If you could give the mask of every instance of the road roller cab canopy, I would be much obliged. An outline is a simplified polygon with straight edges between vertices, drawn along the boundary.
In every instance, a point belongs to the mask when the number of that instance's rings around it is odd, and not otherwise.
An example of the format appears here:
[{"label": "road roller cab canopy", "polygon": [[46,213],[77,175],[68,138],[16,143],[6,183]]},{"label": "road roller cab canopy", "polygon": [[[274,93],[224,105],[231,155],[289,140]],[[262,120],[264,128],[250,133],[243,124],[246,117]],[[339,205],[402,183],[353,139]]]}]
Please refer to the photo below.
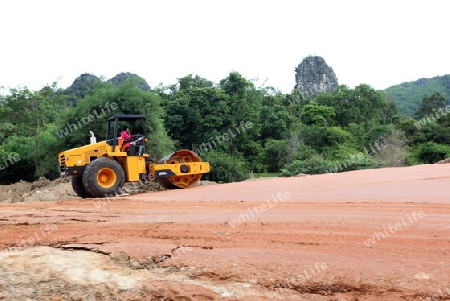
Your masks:
[{"label": "road roller cab canopy", "polygon": [[[146,115],[124,114],[114,114],[107,118],[106,141],[110,141],[111,138],[111,140],[113,148],[113,153],[115,150],[115,148],[118,144],[118,125],[119,121],[123,121],[132,122],[139,120],[143,120],[146,119]],[[110,136],[111,130],[111,123],[114,122],[113,127],[113,133],[112,137]]]}]

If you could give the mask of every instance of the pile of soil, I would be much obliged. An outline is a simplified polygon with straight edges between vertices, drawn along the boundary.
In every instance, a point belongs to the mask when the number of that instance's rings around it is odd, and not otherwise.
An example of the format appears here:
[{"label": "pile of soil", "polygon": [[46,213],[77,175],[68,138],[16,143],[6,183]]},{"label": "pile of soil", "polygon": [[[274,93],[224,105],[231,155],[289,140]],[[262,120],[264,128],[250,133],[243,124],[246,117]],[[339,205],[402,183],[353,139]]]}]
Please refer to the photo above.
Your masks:
[{"label": "pile of soil", "polygon": [[0,185],[0,202],[9,203],[43,201],[52,201],[67,200],[77,198],[77,196],[73,190],[70,182],[70,178],[67,177],[63,178],[59,178],[53,181],[51,181],[42,177],[33,183],[22,181],[9,185]]},{"label": "pile of soil", "polygon": [[[57,201],[77,199],[79,198],[73,190],[70,177],[62,177],[52,181],[42,177],[38,181],[32,182],[21,181],[10,185],[0,185],[0,203],[34,202],[45,201]],[[124,195],[130,195],[149,192],[166,190],[156,181],[145,182],[138,182],[126,183],[122,190]],[[212,185],[217,184],[216,182],[206,181],[201,181],[196,185]]]},{"label": "pile of soil", "polygon": [[450,157],[443,160],[439,160],[441,161],[436,162],[436,164],[446,164],[450,163]]}]

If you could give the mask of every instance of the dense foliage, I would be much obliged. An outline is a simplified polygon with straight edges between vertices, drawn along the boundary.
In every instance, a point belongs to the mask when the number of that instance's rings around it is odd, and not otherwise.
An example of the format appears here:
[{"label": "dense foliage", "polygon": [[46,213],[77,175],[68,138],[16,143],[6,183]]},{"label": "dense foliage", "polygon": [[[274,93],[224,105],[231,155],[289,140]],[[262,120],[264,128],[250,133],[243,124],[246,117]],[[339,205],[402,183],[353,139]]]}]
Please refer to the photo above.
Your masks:
[{"label": "dense foliage", "polygon": [[127,80],[110,81],[84,74],[67,89],[58,89],[56,84],[34,91],[24,88],[14,88],[0,98],[0,185],[21,180],[31,181],[41,176],[53,179],[59,176],[57,157],[58,152],[89,143],[89,131],[93,131],[99,141],[105,138],[105,118],[115,113],[146,114],[148,119],[133,126],[132,131],[149,137],[148,149],[157,159],[177,149],[189,149],[198,153],[202,159],[211,163],[212,171],[203,178],[223,182],[240,181],[249,177],[249,173],[275,173],[285,176],[346,171],[350,170],[435,162],[450,156],[450,111],[445,96],[435,91],[421,97],[422,101],[408,118],[398,114],[396,104],[383,93],[363,84],[352,89],[343,85],[331,93],[322,93],[312,97],[307,97],[296,92],[284,94],[271,87],[258,88],[238,72],[232,72],[218,83],[189,74],[170,86],[159,86],[151,90],[136,77]]}]

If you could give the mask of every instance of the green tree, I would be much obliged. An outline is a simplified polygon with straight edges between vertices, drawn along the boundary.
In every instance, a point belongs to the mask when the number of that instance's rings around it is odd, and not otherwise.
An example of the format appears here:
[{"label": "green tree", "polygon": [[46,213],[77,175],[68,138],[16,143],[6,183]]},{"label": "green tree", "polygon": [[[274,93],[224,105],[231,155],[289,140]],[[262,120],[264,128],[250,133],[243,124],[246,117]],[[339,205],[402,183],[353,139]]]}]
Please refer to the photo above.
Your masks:
[{"label": "green tree", "polygon": [[445,114],[445,99],[440,93],[436,92],[430,96],[426,95],[423,97],[421,105],[414,115],[416,119],[420,119],[426,117],[430,117],[435,120],[441,117]]},{"label": "green tree", "polygon": [[385,124],[389,124],[394,123],[395,119],[399,116],[397,115],[398,111],[398,107],[397,103],[392,100],[388,100],[387,105],[384,107],[383,112],[384,122]]},{"label": "green tree", "polygon": [[300,134],[304,143],[309,146],[316,150],[317,152],[321,153],[330,148],[335,148],[342,144],[353,144],[354,142],[352,135],[347,131],[339,127],[327,127],[309,126],[305,126],[301,128]]},{"label": "green tree", "polygon": [[265,144],[264,151],[264,160],[267,167],[267,172],[279,172],[281,167],[286,164],[286,160],[288,155],[288,143],[286,140],[282,140],[268,139]]},{"label": "green tree", "polygon": [[333,108],[336,115],[335,119],[340,127],[345,127],[352,123],[360,124],[364,123],[366,128],[370,128],[378,124],[383,121],[386,108],[389,104],[385,96],[383,91],[377,91],[367,85],[363,84],[354,88],[353,90],[345,86],[340,86],[332,93],[322,93],[316,96],[316,100],[318,104],[328,106]]},{"label": "green tree", "polygon": [[213,82],[204,78],[200,77],[197,74],[194,78],[192,74],[190,74],[186,76],[179,79],[179,90],[182,91],[187,91],[194,88],[212,88],[213,86]]},{"label": "green tree", "polygon": [[223,144],[222,138],[217,141],[216,137],[221,136],[226,130],[230,110],[227,104],[228,97],[222,90],[212,87],[195,87],[188,90],[178,91],[171,100],[167,101],[166,108],[165,126],[168,130],[171,137],[176,141],[178,147],[192,149],[197,146],[209,144],[212,149],[214,145]]},{"label": "green tree", "polygon": [[58,112],[60,107],[61,98],[55,98],[54,93],[56,90],[56,82],[52,87],[47,86],[39,91],[32,91],[27,88],[15,88],[9,89],[9,94],[3,98],[0,108],[0,116],[3,126],[7,126],[10,132],[2,137],[4,139],[15,136],[33,137],[34,141],[34,148],[32,153],[34,154],[34,166],[32,174],[36,174],[37,176],[41,176],[40,170],[40,151],[41,147],[40,140],[40,136],[41,132],[54,118],[55,111]]},{"label": "green tree", "polygon": [[[151,91],[145,91],[136,86],[133,82],[126,80],[121,84],[115,87],[112,83],[107,83],[93,93],[78,101],[77,107],[73,108],[68,108],[60,115],[54,135],[60,139],[58,151],[84,145],[89,143],[89,131],[93,131],[96,135],[98,141],[105,139],[106,127],[106,118],[113,114],[119,113],[126,114],[142,114],[147,116],[146,120],[139,121],[133,124],[131,131],[135,134],[144,134],[149,138],[148,147],[150,152],[159,158],[173,151],[174,147],[173,141],[168,137],[164,127],[162,118],[164,113],[163,109],[160,104],[161,99],[158,95]],[[131,126],[131,125],[123,123],[118,126]]]},{"label": "green tree", "polygon": [[34,137],[29,137],[14,135],[9,138],[6,143],[0,146],[0,184],[9,184],[14,183],[20,180],[31,181],[35,180],[34,157],[33,153],[35,148],[35,144]]},{"label": "green tree", "polygon": [[291,125],[292,127],[293,118],[288,112],[285,106],[279,104],[275,104],[272,106],[268,106],[266,105],[261,108],[260,117],[261,115],[261,138],[263,141],[267,139],[275,139],[286,138],[290,131]]},{"label": "green tree", "polygon": [[450,114],[446,111],[445,115],[444,115],[437,120],[437,125],[438,127],[436,131],[434,132],[433,137],[433,141],[434,141],[441,144],[450,144]]},{"label": "green tree", "polygon": [[264,97],[262,91],[256,89],[253,83],[247,80],[240,74],[233,71],[225,78],[220,81],[220,88],[229,96],[228,104],[230,113],[226,120],[225,128],[234,131],[233,129],[241,128],[242,124],[252,123],[252,128],[241,132],[230,140],[228,153],[232,155],[237,154],[242,154],[247,160],[254,161],[256,155],[252,148],[248,147],[254,141],[259,141],[261,132],[260,119],[260,110]]},{"label": "green tree", "polygon": [[321,127],[331,125],[332,120],[336,115],[333,108],[328,106],[320,105],[313,101],[307,104],[302,108],[301,119],[304,124],[309,125],[313,125]]}]

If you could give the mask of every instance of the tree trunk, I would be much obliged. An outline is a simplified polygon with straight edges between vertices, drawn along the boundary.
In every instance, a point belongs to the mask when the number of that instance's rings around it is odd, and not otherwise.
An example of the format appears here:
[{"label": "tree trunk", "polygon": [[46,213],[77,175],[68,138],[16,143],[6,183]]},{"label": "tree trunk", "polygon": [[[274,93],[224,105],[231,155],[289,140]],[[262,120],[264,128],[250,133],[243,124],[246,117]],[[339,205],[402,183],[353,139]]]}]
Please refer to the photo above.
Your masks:
[{"label": "tree trunk", "polygon": [[36,175],[38,175],[39,165],[38,157],[39,143],[39,139],[40,123],[39,116],[39,112],[36,108],[36,123],[37,129],[36,127],[35,142],[35,171]]}]

